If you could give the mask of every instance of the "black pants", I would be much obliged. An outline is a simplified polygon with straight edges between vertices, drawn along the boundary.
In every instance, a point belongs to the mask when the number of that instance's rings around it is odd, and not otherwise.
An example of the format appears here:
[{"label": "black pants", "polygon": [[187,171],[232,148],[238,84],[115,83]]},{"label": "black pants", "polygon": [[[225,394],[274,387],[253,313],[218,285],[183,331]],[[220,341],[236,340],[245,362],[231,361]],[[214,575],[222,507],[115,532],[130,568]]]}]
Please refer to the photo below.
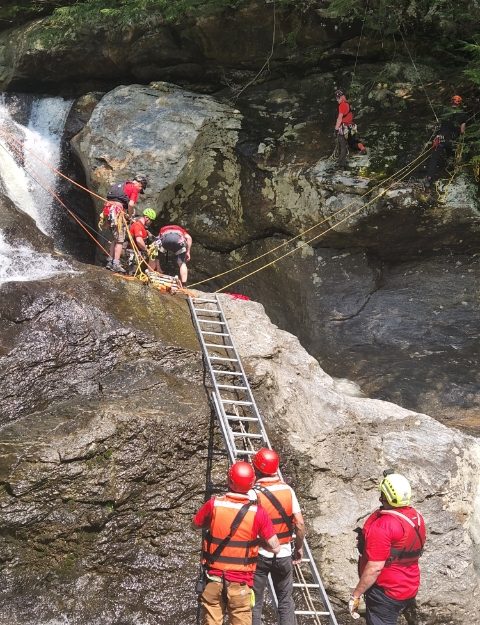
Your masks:
[{"label": "black pants", "polygon": [[448,160],[450,158],[455,154],[455,150],[453,144],[448,141],[437,146],[439,147],[433,149],[432,153],[428,162],[426,174],[429,180],[435,180],[438,178],[440,170],[445,168]]},{"label": "black pants", "polygon": [[338,134],[338,144],[339,150],[338,161],[338,165],[342,167],[346,166],[346,161],[348,152],[348,148],[350,148],[350,151],[357,151],[359,142],[356,134],[357,133],[353,134],[349,131],[346,137],[344,134]]},{"label": "black pants", "polygon": [[387,596],[382,589],[375,585],[365,592],[366,612],[366,619],[367,625],[397,625],[399,615],[410,605],[414,602],[414,598],[405,600],[396,600]]},{"label": "black pants", "polygon": [[292,558],[288,556],[279,558],[274,557],[268,558],[259,555],[254,580],[255,603],[252,616],[252,625],[260,625],[264,595],[269,573],[271,576],[278,602],[278,621],[279,625],[295,625],[296,621],[294,612],[295,608],[292,596],[293,586],[293,569]]}]

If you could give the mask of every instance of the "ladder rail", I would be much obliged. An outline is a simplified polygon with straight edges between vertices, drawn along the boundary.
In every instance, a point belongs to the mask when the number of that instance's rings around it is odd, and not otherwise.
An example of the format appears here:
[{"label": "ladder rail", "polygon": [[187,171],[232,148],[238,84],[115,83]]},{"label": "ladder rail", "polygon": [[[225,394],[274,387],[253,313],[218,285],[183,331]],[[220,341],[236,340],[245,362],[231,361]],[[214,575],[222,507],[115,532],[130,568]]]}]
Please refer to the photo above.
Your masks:
[{"label": "ladder rail", "polygon": [[[192,317],[212,384],[211,396],[230,462],[234,463],[241,456],[251,457],[257,450],[252,446],[255,441],[261,441],[263,447],[272,448],[264,424],[259,411],[222,307],[217,294],[214,299],[189,297],[188,301]],[[295,609],[296,623],[303,616],[316,625],[322,625],[320,618],[328,617],[328,625],[338,625],[337,621],[306,538],[303,543],[304,555],[301,563],[294,566],[294,591],[299,591],[304,604],[303,609]],[[221,326],[222,331],[217,333],[203,330],[202,325],[209,323]],[[271,576],[269,576],[269,589],[276,609],[278,603]],[[237,388],[225,382],[225,376],[233,376],[242,385]],[[213,344],[204,340],[204,335],[209,337],[218,336],[224,343]],[[211,352],[215,349],[228,351],[229,358],[223,358]],[[260,433],[249,432],[248,427],[250,423],[256,425]],[[237,393],[237,399],[223,397],[221,393]],[[219,362],[234,369],[221,370],[218,366]],[[243,441],[244,449],[238,449],[236,440]],[[306,577],[301,565],[307,566],[309,575]],[[237,407],[244,411],[250,411],[250,415],[239,413]],[[215,319],[201,319],[202,315],[215,317]],[[234,422],[239,429],[233,430],[231,426]],[[316,604],[322,602],[322,609],[317,609]],[[242,393],[243,400],[238,400],[238,393]],[[216,306],[214,310],[203,306]],[[224,375],[220,383],[216,378]],[[312,591],[320,596],[314,597]],[[277,472],[282,480],[281,471]]]}]

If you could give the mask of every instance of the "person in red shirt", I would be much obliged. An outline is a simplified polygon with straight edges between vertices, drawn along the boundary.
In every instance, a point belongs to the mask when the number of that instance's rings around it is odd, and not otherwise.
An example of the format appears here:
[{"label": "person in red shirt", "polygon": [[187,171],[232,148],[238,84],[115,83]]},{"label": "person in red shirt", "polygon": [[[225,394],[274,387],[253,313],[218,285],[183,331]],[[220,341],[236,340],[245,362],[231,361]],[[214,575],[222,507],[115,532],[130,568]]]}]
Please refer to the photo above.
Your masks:
[{"label": "person in red shirt", "polygon": [[148,259],[147,242],[149,234],[148,228],[156,218],[156,213],[152,208],[148,208],[143,211],[143,216],[138,219],[131,224],[129,230],[132,237],[142,257],[147,264],[149,269],[154,270],[154,262],[150,263]]},{"label": "person in red shirt", "polygon": [[367,153],[365,146],[357,138],[357,129],[351,108],[342,90],[336,90],[335,95],[338,105],[338,112],[335,127],[335,131],[339,149],[338,165],[342,168],[346,167],[346,160],[349,146],[351,150],[358,150],[362,155]]},{"label": "person in red shirt", "polygon": [[112,184],[107,194],[107,201],[103,208],[103,215],[107,218],[111,228],[113,237],[110,247],[110,257],[107,263],[106,268],[118,273],[126,273],[120,263],[120,259],[124,244],[126,240],[126,220],[132,218],[134,214],[134,207],[138,200],[139,194],[143,194],[147,186],[147,178],[142,174],[137,174],[133,180]]},{"label": "person in red shirt", "polygon": [[206,573],[206,584],[199,601],[204,609],[204,625],[223,625],[225,613],[228,612],[230,625],[252,625],[252,588],[258,553],[258,536],[262,539],[271,551],[276,555],[280,550],[280,544],[268,514],[262,507],[257,505],[255,493],[251,490],[255,482],[255,471],[250,463],[239,461],[232,465],[228,473],[229,492],[222,496],[214,496],[202,506],[193,519],[193,527],[208,530],[203,541],[202,552],[202,563]]},{"label": "person in red shirt", "polygon": [[[159,236],[157,240],[157,245],[160,253],[166,254],[168,251],[175,255],[179,269],[180,278],[183,285],[187,283],[188,273],[187,262],[189,262],[191,255],[192,238],[188,232],[180,226],[172,224],[161,227],[159,232]],[[157,269],[160,273],[163,273],[160,264],[160,260],[158,260]]]},{"label": "person in red shirt", "polygon": [[396,625],[399,615],[410,605],[417,594],[420,582],[420,572],[418,561],[423,552],[426,537],[425,524],[422,515],[410,505],[411,495],[411,488],[407,478],[390,470],[384,472],[384,478],[380,485],[381,494],[380,498],[381,506],[365,522],[359,541],[359,571],[360,579],[352,594],[349,604],[350,613],[354,618],[358,618],[357,610],[361,595],[365,595],[367,625]]}]

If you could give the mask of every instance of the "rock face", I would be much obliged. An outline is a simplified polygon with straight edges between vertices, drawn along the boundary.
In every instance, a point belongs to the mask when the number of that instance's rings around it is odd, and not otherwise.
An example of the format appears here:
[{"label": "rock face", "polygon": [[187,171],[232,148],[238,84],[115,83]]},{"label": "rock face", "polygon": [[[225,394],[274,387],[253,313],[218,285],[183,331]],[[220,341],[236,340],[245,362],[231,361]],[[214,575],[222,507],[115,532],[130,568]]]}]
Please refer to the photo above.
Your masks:
[{"label": "rock face", "polygon": [[[141,622],[145,624],[192,624],[195,613],[194,582],[200,537],[190,529],[190,517],[203,501],[205,487],[223,483],[226,466],[220,439],[212,433],[210,407],[205,393],[203,368],[186,304],[91,267],[80,274],[40,283],[2,285],[0,303],[0,383],[3,393],[0,448],[1,614],[16,625],[37,625],[61,620],[89,625]],[[340,620],[344,624],[345,600],[355,577],[352,529],[377,505],[376,485],[381,468],[392,464],[412,479],[416,504],[425,515],[429,529],[429,542],[423,562],[423,582],[416,623],[467,625],[478,617],[479,491],[480,449],[476,441],[429,418],[388,403],[356,397],[353,384],[334,382],[294,337],[272,325],[258,304],[222,300],[273,443],[279,448],[307,514],[310,541]]]},{"label": "rock face", "polygon": [[272,441],[288,460],[286,471],[293,477],[296,488],[305,506],[310,541],[320,562],[323,581],[330,593],[346,602],[356,579],[356,561],[353,529],[378,507],[378,486],[382,468],[392,467],[408,476],[413,486],[414,503],[424,515],[428,531],[426,550],[421,560],[423,582],[417,599],[418,607],[413,622],[417,624],[477,622],[480,614],[478,559],[480,555],[480,522],[479,493],[480,446],[475,439],[443,426],[428,416],[412,412],[386,402],[359,397],[357,389],[351,383],[333,379],[323,372],[316,361],[307,355],[296,338],[272,325],[258,304],[233,302],[230,298],[221,299],[238,348],[249,375]]},{"label": "rock face", "polygon": [[[364,102],[362,119],[369,129],[371,157],[352,158],[349,172],[335,172],[329,159],[324,131],[329,128],[328,113],[335,114],[326,92],[327,76],[316,75],[306,81],[262,84],[237,103],[240,111],[209,96],[197,95],[165,83],[117,88],[102,99],[73,144],[96,191],[103,195],[109,183],[141,169],[150,176],[150,185],[141,206],[153,205],[159,216],[158,223],[177,222],[187,227],[194,238],[192,280],[202,279],[227,271],[233,272],[208,283],[208,287],[239,289],[264,303],[275,322],[298,335],[303,345],[334,375],[355,379],[366,393],[388,399],[474,431],[478,410],[478,300],[479,266],[475,255],[480,224],[479,199],[468,177],[460,176],[446,186],[441,203],[415,182],[405,180],[374,182],[380,168],[391,170],[398,149],[407,163],[418,155],[418,145],[387,143],[377,118],[383,115],[383,104]],[[407,119],[417,110],[412,91],[412,105],[396,103],[398,116]],[[233,273],[235,267],[245,262],[248,266]],[[264,271],[253,273],[264,264],[271,265]]]}]

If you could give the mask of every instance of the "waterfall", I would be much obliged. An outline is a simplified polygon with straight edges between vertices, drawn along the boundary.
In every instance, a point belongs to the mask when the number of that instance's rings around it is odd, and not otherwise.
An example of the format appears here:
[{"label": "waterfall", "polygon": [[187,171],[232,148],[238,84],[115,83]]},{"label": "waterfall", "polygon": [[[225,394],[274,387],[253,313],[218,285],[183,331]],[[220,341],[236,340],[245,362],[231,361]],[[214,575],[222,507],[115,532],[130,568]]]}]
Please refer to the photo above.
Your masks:
[{"label": "waterfall", "polygon": [[[28,125],[24,126],[15,121],[5,99],[0,100],[0,183],[6,194],[18,208],[32,217],[41,231],[50,235],[54,234],[55,222],[53,207],[54,197],[43,188],[55,189],[56,175],[51,169],[59,167],[61,155],[61,140],[66,120],[73,101],[55,97],[36,98],[32,104]],[[32,177],[36,178],[41,184],[37,183]]]}]

